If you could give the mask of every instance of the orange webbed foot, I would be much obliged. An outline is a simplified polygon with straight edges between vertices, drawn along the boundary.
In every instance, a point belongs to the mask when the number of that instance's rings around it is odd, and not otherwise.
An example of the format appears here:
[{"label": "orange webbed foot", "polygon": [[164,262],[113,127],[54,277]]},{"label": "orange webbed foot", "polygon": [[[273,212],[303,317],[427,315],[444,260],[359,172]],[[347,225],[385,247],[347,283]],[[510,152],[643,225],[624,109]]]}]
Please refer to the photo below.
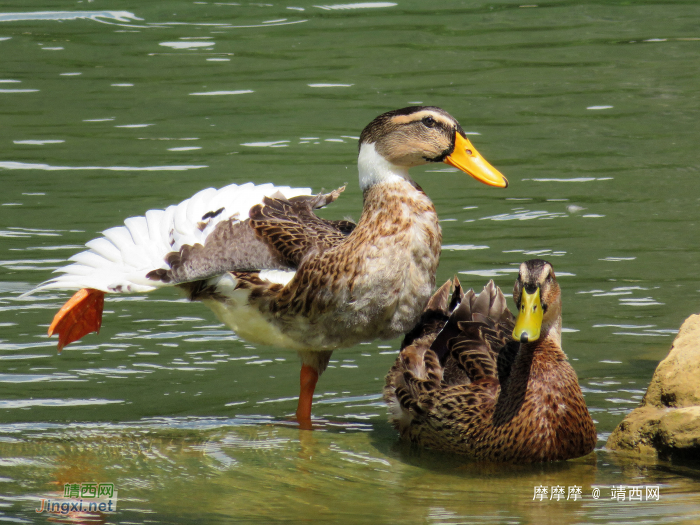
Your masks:
[{"label": "orange webbed foot", "polygon": [[59,353],[65,345],[76,341],[91,332],[99,332],[101,326],[105,292],[89,288],[78,290],[63,306],[55,316],[48,330],[48,335],[52,336],[55,332],[59,334],[58,349]]}]

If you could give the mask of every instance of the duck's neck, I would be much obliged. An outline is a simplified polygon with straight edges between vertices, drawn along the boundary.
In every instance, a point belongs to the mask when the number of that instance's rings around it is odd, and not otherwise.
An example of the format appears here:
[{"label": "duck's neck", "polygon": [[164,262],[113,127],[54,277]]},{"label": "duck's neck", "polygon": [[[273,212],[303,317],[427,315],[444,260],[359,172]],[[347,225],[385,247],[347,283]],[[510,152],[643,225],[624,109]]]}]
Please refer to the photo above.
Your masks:
[{"label": "duck's neck", "polygon": [[358,158],[358,166],[360,187],[365,194],[371,188],[379,184],[395,182],[408,181],[414,184],[408,173],[408,167],[394,165],[377,152],[374,144],[368,143],[363,143],[360,147]]},{"label": "duck's neck", "polygon": [[511,374],[502,386],[493,415],[494,426],[510,426],[515,429],[527,428],[533,442],[537,441],[539,448],[530,450],[529,455],[536,461],[566,459],[585,455],[594,449],[597,438],[595,427],[589,413],[576,375],[560,345],[561,318],[536,343],[522,344],[511,369]]},{"label": "duck's neck", "polygon": [[382,236],[386,242],[393,243],[390,237],[400,232],[406,233],[406,229],[416,229],[415,233],[421,239],[425,234],[430,238],[428,244],[432,245],[437,236],[438,256],[441,237],[436,211],[432,202],[417,183],[411,179],[407,167],[392,164],[376,151],[374,144],[362,143],[358,159],[358,165],[360,185],[363,192],[363,213],[355,231],[370,230],[366,233]]},{"label": "duck's neck", "polygon": [[[568,362],[567,358],[561,347],[561,337],[560,332],[561,318],[547,328],[543,327],[540,338],[535,342],[521,344],[519,350],[511,367],[509,376],[501,386],[501,392],[494,417],[502,423],[508,422],[516,415],[527,398],[529,403],[541,403],[550,405],[552,400],[563,392],[567,392],[572,382],[577,382],[575,374]],[[501,401],[505,399],[507,403]]]},{"label": "duck's neck", "polygon": [[[559,364],[567,362],[567,358],[561,347],[561,316],[555,321],[547,326],[542,327],[540,338],[536,342],[522,344],[513,364],[510,377],[514,377],[548,380],[540,374],[545,374],[556,368]],[[558,385],[552,385],[555,389]]]}]

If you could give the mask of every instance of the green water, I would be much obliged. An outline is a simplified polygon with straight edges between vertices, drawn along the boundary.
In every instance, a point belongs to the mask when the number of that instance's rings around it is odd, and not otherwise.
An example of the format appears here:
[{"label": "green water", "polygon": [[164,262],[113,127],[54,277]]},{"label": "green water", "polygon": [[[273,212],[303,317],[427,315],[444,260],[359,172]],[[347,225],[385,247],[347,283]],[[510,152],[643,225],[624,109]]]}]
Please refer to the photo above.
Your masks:
[{"label": "green water", "polygon": [[[700,310],[700,249],[698,243],[698,71],[700,67],[700,5],[693,1],[546,2],[535,7],[509,1],[429,3],[415,0],[358,5],[203,2],[88,2],[16,0],[0,7],[0,522],[44,523],[50,516],[35,513],[41,498],[54,497],[65,483],[112,482],[119,491],[118,512],[101,517],[109,523],[621,523],[693,523],[700,520],[699,471],[696,465],[627,460],[601,449],[610,432],[640,400],[658,361],[664,357],[683,319]],[[359,131],[378,113],[416,103],[439,105],[458,118],[480,152],[511,180],[508,190],[490,189],[440,165],[416,169],[413,175],[434,201],[443,223],[444,248],[438,280],[458,275],[466,285],[480,288],[492,277],[509,292],[520,261],[537,256],[552,261],[564,293],[564,346],[578,374],[601,439],[595,455],[561,464],[529,467],[489,466],[402,446],[388,423],[379,392],[396,353],[397,341],[377,342],[336,352],[318,387],[314,409],[318,430],[301,432],[289,421],[296,405],[299,365],[295,353],[242,343],[199,304],[188,304],[170,291],[107,300],[102,331],[66,348],[60,357],[44,333],[68,293],[43,293],[21,298],[89,240],[127,217],[183,200],[204,187],[251,181],[330,189],[348,183],[347,191],[324,215],[359,218],[361,203],[355,164]],[[611,486],[660,487],[660,501],[611,500]],[[581,486],[583,499],[533,501],[535,486]]]}]

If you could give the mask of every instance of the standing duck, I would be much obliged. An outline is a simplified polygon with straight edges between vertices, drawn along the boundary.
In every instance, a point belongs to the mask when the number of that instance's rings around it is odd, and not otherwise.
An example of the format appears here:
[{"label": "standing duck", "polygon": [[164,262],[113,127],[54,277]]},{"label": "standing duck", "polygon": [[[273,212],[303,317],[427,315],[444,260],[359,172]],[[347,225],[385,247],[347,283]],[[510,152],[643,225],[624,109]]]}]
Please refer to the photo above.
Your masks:
[{"label": "standing duck", "polygon": [[513,294],[519,315],[516,323],[507,308],[503,293],[490,281],[478,297],[471,289],[464,295],[456,279],[454,296],[449,300],[450,282],[441,287],[431,299],[417,326],[406,336],[399,357],[387,376],[384,398],[389,406],[390,420],[404,438],[429,448],[463,454],[482,460],[513,462],[538,462],[570,459],[588,454],[593,450],[597,440],[596,431],[579,386],[577,377],[561,347],[561,294],[552,266],[546,261],[535,259],[522,263]]},{"label": "standing duck", "polygon": [[379,338],[393,338],[414,326],[432,292],[441,246],[441,232],[434,205],[408,173],[409,168],[433,162],[447,162],[489,186],[506,187],[508,181],[475,150],[457,121],[441,108],[420,106],[392,111],[378,116],[363,130],[359,143],[358,169],[364,204],[359,222],[330,221],[317,217],[313,211],[336,200],[344,188],[311,197],[311,189],[245,184],[203,190],[182,203],[124,220],[126,225],[105,230],[102,237],[85,244],[90,249],[72,257],[73,264],[59,270],[62,274],[38,287],[79,290],[57,313],[48,331],[59,335],[58,349],[100,328],[105,293],[147,292],[163,286],[177,286],[192,300],[204,302],[224,324],[248,341],[296,350],[302,360],[301,387],[296,417],[304,427],[310,427],[311,404],[316,382],[328,364],[332,350]]}]

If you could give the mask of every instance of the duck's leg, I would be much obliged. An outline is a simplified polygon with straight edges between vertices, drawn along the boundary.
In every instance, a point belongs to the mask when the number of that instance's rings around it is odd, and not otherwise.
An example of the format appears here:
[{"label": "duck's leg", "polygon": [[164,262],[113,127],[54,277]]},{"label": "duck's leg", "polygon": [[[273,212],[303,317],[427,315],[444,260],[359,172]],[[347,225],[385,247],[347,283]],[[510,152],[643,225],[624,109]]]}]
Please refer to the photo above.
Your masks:
[{"label": "duck's leg", "polygon": [[306,429],[311,429],[311,410],[313,395],[319,374],[313,367],[304,364],[301,369],[300,376],[300,391],[296,416],[301,428]]},{"label": "duck's leg", "polygon": [[56,314],[48,330],[48,336],[59,333],[58,349],[59,353],[64,346],[80,339],[85,335],[94,331],[98,333],[101,326],[105,293],[99,290],[88,288],[84,288],[75,293]]},{"label": "duck's leg", "polygon": [[300,391],[296,416],[298,422],[301,428],[311,430],[311,411],[313,396],[318,379],[321,374],[326,368],[333,351],[300,351],[299,355],[302,362],[302,366],[300,374]]}]

